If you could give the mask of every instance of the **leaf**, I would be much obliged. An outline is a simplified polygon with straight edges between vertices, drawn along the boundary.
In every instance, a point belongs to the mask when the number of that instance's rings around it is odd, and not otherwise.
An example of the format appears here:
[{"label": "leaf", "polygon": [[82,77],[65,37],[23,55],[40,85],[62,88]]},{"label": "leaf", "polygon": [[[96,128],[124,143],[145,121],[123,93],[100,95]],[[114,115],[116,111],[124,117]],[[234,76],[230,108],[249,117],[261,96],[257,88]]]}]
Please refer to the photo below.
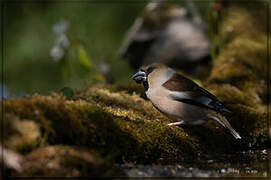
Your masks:
[{"label": "leaf", "polygon": [[73,89],[68,87],[65,87],[61,89],[60,92],[64,95],[67,100],[71,100],[74,94],[74,93]]},{"label": "leaf", "polygon": [[78,56],[80,63],[87,71],[91,71],[92,67],[91,59],[89,58],[86,51],[84,47],[80,45],[78,48]]}]

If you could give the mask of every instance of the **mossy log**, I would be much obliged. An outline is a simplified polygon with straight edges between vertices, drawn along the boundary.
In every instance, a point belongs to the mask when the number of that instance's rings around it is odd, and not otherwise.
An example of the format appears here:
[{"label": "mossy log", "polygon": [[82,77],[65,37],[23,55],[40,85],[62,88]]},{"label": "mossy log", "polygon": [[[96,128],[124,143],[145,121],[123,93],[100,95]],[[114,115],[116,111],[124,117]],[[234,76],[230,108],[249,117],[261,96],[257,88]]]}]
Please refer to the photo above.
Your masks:
[{"label": "mossy log", "polygon": [[37,95],[4,101],[4,135],[6,147],[20,152],[28,152],[38,147],[60,144],[84,146],[95,150],[105,157],[120,163],[128,162],[150,164],[154,163],[171,164],[187,161],[198,158],[201,154],[216,151],[222,151],[243,150],[248,148],[250,143],[254,147],[267,145],[267,102],[266,97],[268,93],[266,85],[266,43],[267,36],[264,26],[265,14],[254,10],[250,7],[243,7],[235,5],[223,10],[223,17],[219,25],[219,36],[224,43],[224,47],[215,62],[214,68],[209,79],[205,84],[205,88],[212,92],[230,108],[233,113],[226,115],[233,127],[242,136],[241,140],[235,140],[228,131],[215,122],[209,122],[203,126],[168,127],[167,125],[171,120],[164,116],[153,107],[151,103],[144,98],[143,89],[132,83],[126,86],[92,85],[77,93],[68,101],[64,96],[55,93],[50,96]]}]

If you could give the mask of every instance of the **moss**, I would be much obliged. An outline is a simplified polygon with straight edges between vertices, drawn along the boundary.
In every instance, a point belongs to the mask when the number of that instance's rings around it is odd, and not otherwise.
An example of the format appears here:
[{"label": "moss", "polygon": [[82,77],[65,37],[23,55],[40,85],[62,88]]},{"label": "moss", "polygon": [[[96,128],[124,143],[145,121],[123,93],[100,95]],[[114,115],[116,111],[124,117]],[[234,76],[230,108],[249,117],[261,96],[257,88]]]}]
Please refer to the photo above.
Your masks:
[{"label": "moss", "polygon": [[263,142],[257,142],[256,139],[261,136],[265,136],[265,139],[267,136],[267,114],[266,110],[259,110],[254,108],[239,104],[235,104],[237,105],[233,105],[234,109],[233,114],[231,117],[233,124],[234,125],[240,129],[240,133],[246,134],[248,139],[247,141],[249,141],[246,143],[251,143],[251,145],[263,145],[267,143],[267,139]]},{"label": "moss", "polygon": [[[27,97],[14,100],[5,100],[5,105],[6,113],[25,118],[35,121],[43,131],[42,137],[45,132],[49,132],[47,144],[60,144],[83,145],[96,150],[103,155],[113,159],[117,162],[152,163],[156,163],[169,164],[183,162],[197,157],[197,154],[207,151],[211,147],[218,149],[232,149],[232,145],[236,143],[233,137],[223,128],[214,122],[210,122],[203,127],[172,127],[166,126],[170,121],[153,107],[152,104],[134,93],[131,95],[125,92],[113,92],[108,89],[91,86],[83,91],[75,95],[72,100],[64,100],[63,97],[56,94],[52,96],[39,96]],[[232,95],[238,92],[236,96],[241,100],[245,101],[247,97],[242,97],[242,93],[235,87],[228,85],[224,85],[222,93],[228,94],[228,97],[221,96],[226,103],[232,107],[236,100]],[[233,125],[244,137],[245,142],[249,141],[259,134],[251,134],[250,131],[242,131],[239,123],[234,123],[233,118],[228,118]],[[38,112],[39,116],[33,115],[33,112]],[[252,117],[256,120],[251,123],[257,122],[259,118]],[[254,125],[247,129],[253,130]],[[256,126],[261,130],[261,125]],[[239,117],[237,113],[233,116]],[[214,86],[210,89],[217,89]],[[219,97],[219,92],[215,92]],[[30,114],[25,114],[27,110]],[[241,117],[245,115],[242,112]]]},{"label": "moss", "polygon": [[56,94],[52,96],[39,96],[27,97],[14,100],[6,100],[5,103],[6,114],[12,114],[19,117],[30,119],[39,124],[43,133],[42,138],[45,132],[49,132],[48,139],[48,144],[62,144],[83,145],[98,150],[103,155],[109,155],[118,162],[127,162],[148,163],[153,162],[170,163],[175,163],[188,157],[194,157],[200,149],[194,136],[190,136],[182,129],[174,127],[168,127],[169,120],[154,109],[150,102],[143,99],[136,94],[130,95],[125,92],[111,92],[107,89],[102,89],[93,87],[89,87],[79,94],[75,95],[74,100],[64,100],[63,97]]},{"label": "moss", "polygon": [[[88,87],[90,88],[87,88],[76,96],[75,98],[77,98],[85,100],[89,102],[95,103],[101,107],[106,107],[103,109],[110,113],[114,113],[117,115],[121,116],[125,116],[129,115],[130,117],[149,118],[149,117],[154,118],[165,118],[161,114],[157,112],[150,102],[147,102],[136,94],[134,93],[131,95],[124,91],[118,92],[113,92],[108,89],[102,88],[92,87]],[[116,111],[112,111],[112,108],[118,110]],[[128,110],[132,109],[132,111]]]},{"label": "moss", "polygon": [[[251,75],[255,75],[261,77],[266,77],[266,58],[267,54],[266,43],[266,39],[259,41],[249,39],[240,37],[238,37],[226,46],[224,50],[218,58],[216,62],[217,67],[218,66],[223,66],[224,64],[228,64],[228,62],[231,62],[230,66],[231,65],[236,65],[241,68],[239,72],[247,72],[242,69],[246,68],[251,70],[249,71],[252,71]],[[232,69],[238,69],[236,67]]]},{"label": "moss", "polygon": [[89,177],[111,177],[116,176],[121,177],[125,177],[125,174],[120,170],[114,167],[111,163],[104,160],[95,151],[82,148],[67,146],[50,146],[38,149],[26,155],[22,163],[23,171],[19,173],[13,172],[12,177],[36,177],[40,176],[53,177],[82,177],[80,176]]},{"label": "moss", "polygon": [[[221,40],[225,42],[226,44],[215,62],[214,68],[209,78],[205,84],[205,87],[210,90],[230,108],[234,112],[226,116],[231,123],[241,135],[243,137],[242,142],[244,146],[249,143],[256,146],[263,145],[264,147],[267,143],[267,124],[266,97],[267,93],[266,80],[267,71],[266,60],[267,52],[266,15],[265,13],[259,12],[259,7],[254,7],[250,5],[247,5],[243,7],[238,3],[232,3],[230,7],[224,11],[223,18],[219,26],[220,31],[219,33]],[[261,6],[263,10],[266,7],[261,4],[258,4],[254,6]]]},{"label": "moss", "polygon": [[40,129],[38,124],[33,121],[25,119],[20,119],[19,117],[12,115],[8,114],[3,118],[6,119],[6,120],[4,124],[4,130],[5,146],[10,149],[23,152],[31,151],[32,150],[38,146],[38,143],[41,137],[41,134]]},{"label": "moss", "polygon": [[266,35],[267,19],[266,7],[268,7],[264,4],[258,3],[236,3],[232,2],[230,6],[230,7],[224,9],[222,13],[223,13],[223,15],[219,25],[219,36],[227,42],[227,43],[237,37],[245,37],[245,38],[257,40],[260,36],[261,34]]},{"label": "moss", "polygon": [[[145,99],[146,99],[145,91],[141,84],[138,84],[131,79],[131,81],[129,83],[125,84],[107,84],[103,83],[95,84],[90,84],[85,87],[85,89],[88,89],[89,87],[93,87],[97,89],[107,89],[112,92],[121,92],[119,91],[125,92],[129,94],[131,94],[135,93],[139,95],[141,97]],[[78,94],[80,94],[80,92],[75,93]]]}]

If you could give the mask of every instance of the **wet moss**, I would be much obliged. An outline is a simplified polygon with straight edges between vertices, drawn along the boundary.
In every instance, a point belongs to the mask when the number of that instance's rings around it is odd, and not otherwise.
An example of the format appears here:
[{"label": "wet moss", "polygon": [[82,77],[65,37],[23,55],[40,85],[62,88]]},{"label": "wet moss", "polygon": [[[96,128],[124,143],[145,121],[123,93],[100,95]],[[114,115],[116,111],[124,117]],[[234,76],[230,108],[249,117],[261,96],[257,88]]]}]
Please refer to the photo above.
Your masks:
[{"label": "wet moss", "polygon": [[[220,99],[227,104],[233,113],[226,116],[236,130],[239,131],[242,137],[242,143],[258,146],[262,146],[267,145],[267,113],[266,102],[267,88],[266,84],[267,74],[267,50],[266,13],[260,12],[258,7],[254,7],[250,5],[240,6],[240,3],[232,3],[230,7],[225,10],[224,14],[219,26],[219,33],[221,41],[225,42],[225,45],[215,62],[214,68],[209,78],[205,84],[206,88],[215,94]],[[254,6],[261,6],[264,11],[265,6],[260,3]]]},{"label": "wet moss", "polygon": [[48,147],[38,149],[26,155],[22,163],[23,168],[22,172],[15,172],[10,176],[17,177],[37,177],[41,176],[52,177],[98,177],[115,177],[113,176],[121,177],[125,177],[125,175],[122,171],[117,168],[113,166],[113,164],[102,159],[95,151],[84,148],[75,147],[67,146],[46,146]]}]

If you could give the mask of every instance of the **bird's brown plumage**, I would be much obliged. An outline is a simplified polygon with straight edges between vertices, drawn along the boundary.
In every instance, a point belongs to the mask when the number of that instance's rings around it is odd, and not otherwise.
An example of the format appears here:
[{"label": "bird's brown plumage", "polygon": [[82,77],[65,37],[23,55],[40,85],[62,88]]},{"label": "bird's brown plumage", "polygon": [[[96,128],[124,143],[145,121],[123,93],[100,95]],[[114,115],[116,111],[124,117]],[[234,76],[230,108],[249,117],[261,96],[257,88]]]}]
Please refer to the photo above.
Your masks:
[{"label": "bird's brown plumage", "polygon": [[238,133],[234,130],[224,116],[220,113],[229,111],[222,102],[221,102],[212,94],[199,86],[191,80],[177,73],[172,69],[162,64],[153,64],[142,68],[140,71],[144,71],[143,76],[146,76],[143,84],[147,82],[146,94],[156,108],[160,111],[176,121],[181,123],[190,124],[201,124],[211,119],[217,121],[222,125],[230,130],[234,137],[238,139],[241,138]]},{"label": "bird's brown plumage", "polygon": [[168,90],[175,91],[190,91],[194,89],[197,85],[197,84],[183,76],[176,73],[173,77],[162,85],[164,87],[168,89]]}]

